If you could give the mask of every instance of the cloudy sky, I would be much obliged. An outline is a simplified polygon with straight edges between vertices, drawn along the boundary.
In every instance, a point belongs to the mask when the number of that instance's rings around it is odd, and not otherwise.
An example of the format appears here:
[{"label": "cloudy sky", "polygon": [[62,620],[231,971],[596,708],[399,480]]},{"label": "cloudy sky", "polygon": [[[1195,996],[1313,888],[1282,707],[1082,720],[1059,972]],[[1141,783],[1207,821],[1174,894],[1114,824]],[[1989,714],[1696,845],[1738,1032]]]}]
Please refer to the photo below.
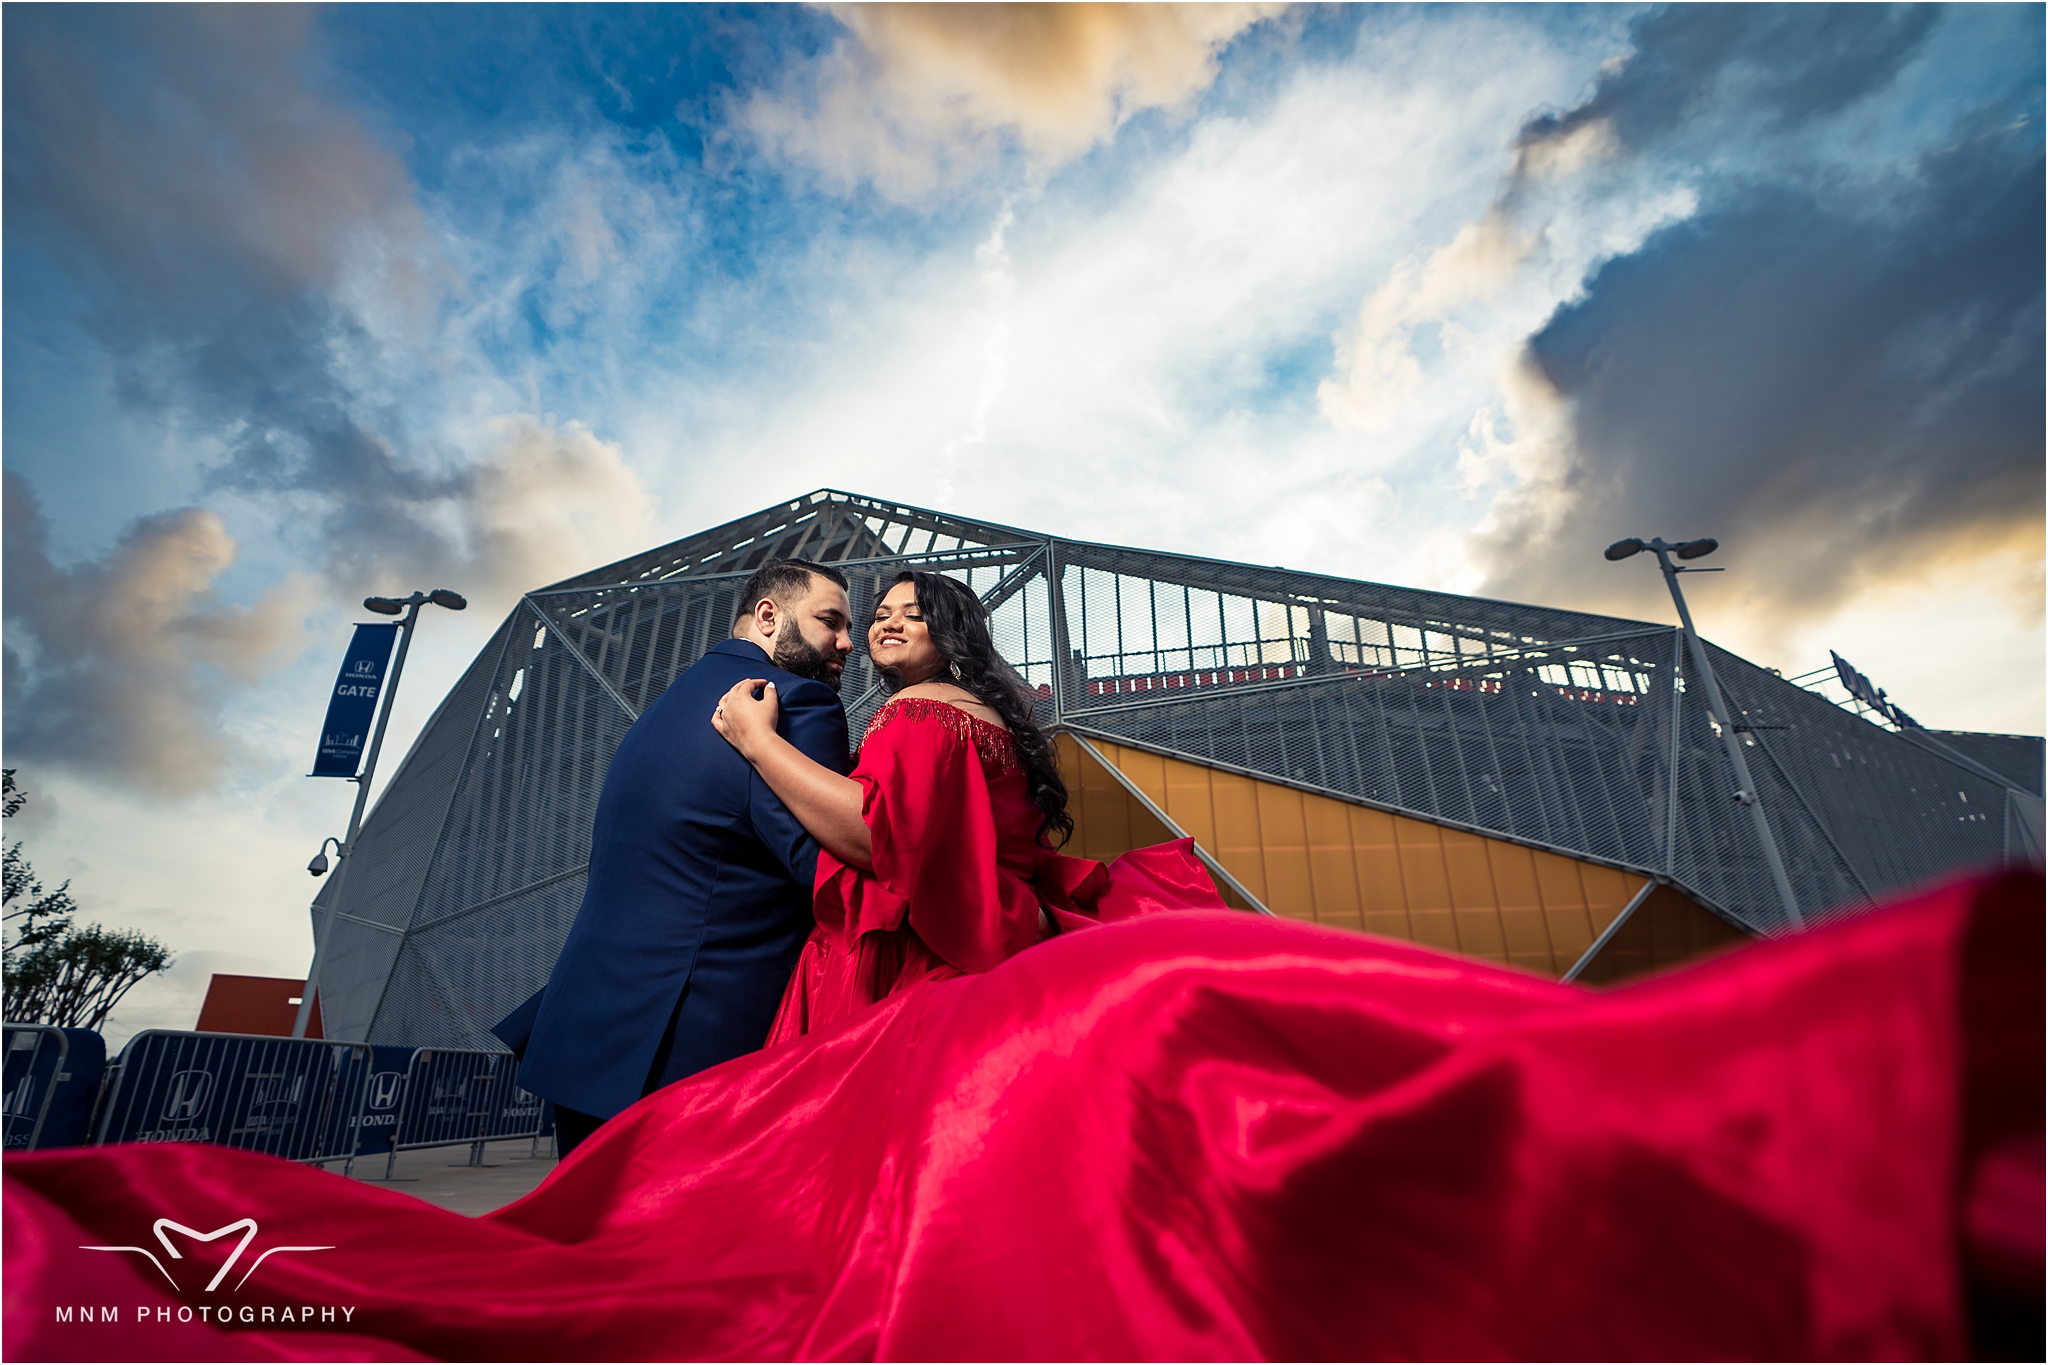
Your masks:
[{"label": "cloudy sky", "polygon": [[1791,675],[1843,653],[1930,727],[2041,733],[2043,702],[2043,8],[2035,6],[857,8],[8,6],[4,11],[5,745],[34,799],[8,832],[97,919],[156,932],[182,955],[172,974],[137,991],[113,1028],[190,1027],[212,971],[300,975],[310,955],[305,859],[346,822],[352,787],[303,777],[341,650],[363,594],[455,587],[473,606],[426,619],[395,712],[385,772],[521,591],[824,485],[1080,537],[1665,620],[1671,610],[1650,567],[1599,558],[1620,535],[1718,536],[1727,573],[1690,582],[1707,636]]}]

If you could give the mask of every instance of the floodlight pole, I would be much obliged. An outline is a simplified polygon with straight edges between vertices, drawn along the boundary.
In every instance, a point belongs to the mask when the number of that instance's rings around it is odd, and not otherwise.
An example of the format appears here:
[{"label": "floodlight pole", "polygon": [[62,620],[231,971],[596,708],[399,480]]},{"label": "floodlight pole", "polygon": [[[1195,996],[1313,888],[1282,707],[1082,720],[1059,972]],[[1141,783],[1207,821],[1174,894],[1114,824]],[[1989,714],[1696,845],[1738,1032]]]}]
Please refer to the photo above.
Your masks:
[{"label": "floodlight pole", "polygon": [[[1696,631],[1678,582],[1678,575],[1688,571],[1671,563],[1670,552],[1680,547],[1656,537],[1640,543],[1655,554],[1677,610],[1689,651],[1703,682],[1710,713],[1717,723],[1739,786],[1734,799],[1748,808],[1783,908],[1793,931],[1804,930],[1804,921],[1748,765],[1732,714],[1725,703],[1705,648]],[[1713,542],[1705,542],[1710,551]]]},{"label": "floodlight pole", "polygon": [[410,598],[400,600],[409,608],[400,624],[399,644],[389,679],[383,690],[382,707],[363,769],[353,780],[359,786],[345,840],[337,846],[338,869],[328,890],[329,906],[318,931],[315,953],[305,981],[291,1036],[296,1040],[306,1037],[320,976],[344,884],[365,811],[371,783],[385,731],[391,715],[412,632],[421,606],[430,600],[430,594],[415,592]]}]

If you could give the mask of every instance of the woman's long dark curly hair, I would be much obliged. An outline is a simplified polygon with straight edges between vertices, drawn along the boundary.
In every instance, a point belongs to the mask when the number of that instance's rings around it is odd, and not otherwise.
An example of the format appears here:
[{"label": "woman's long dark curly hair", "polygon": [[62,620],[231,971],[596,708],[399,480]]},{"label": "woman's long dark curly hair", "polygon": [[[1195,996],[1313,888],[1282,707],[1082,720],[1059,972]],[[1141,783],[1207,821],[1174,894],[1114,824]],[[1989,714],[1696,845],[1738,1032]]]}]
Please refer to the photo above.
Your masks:
[{"label": "woman's long dark curly hair", "polygon": [[[912,583],[918,606],[934,647],[951,668],[951,678],[1000,715],[1010,731],[1025,766],[1028,795],[1045,816],[1039,838],[1051,846],[1065,843],[1075,825],[1067,809],[1067,790],[1060,775],[1051,740],[1035,719],[1035,692],[996,650],[989,630],[989,612],[970,588],[939,573],[905,570],[889,584]],[[904,684],[888,670],[882,668],[883,687],[891,694]]]}]

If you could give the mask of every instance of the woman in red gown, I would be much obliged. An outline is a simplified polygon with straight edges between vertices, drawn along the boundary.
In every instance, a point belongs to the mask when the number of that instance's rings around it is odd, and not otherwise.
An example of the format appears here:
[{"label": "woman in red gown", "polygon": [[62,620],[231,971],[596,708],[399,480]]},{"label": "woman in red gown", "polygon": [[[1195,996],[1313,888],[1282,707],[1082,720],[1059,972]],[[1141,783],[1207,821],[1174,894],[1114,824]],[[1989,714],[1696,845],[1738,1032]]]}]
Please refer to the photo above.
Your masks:
[{"label": "woman in red gown", "polygon": [[[821,839],[820,925],[777,1027],[784,1041],[663,1089],[601,1127],[524,1200],[475,1220],[355,1180],[200,1143],[69,1149],[5,1160],[5,1359],[1746,1359],[2041,1358],[2043,885],[2031,872],[1960,883],[1897,906],[1610,991],[1589,990],[1406,945],[1237,912],[1141,913],[1199,901],[1198,865],[1173,845],[1104,869],[1052,853],[1046,771],[1014,715],[985,715],[935,676],[904,688],[870,733],[855,779],[818,780],[756,741],[765,702],[728,696],[722,720]],[[909,658],[909,621],[881,633],[878,657]]]},{"label": "woman in red gown", "polygon": [[843,777],[817,764],[776,733],[775,691],[764,679],[743,680],[720,701],[713,721],[821,844],[814,899],[817,927],[804,948],[769,1036],[769,1046],[816,1030],[922,981],[987,971],[1056,932],[1158,911],[1227,909],[1187,839],[1130,852],[1107,866],[1056,852],[1073,827],[1050,739],[1036,723],[1033,693],[993,646],[986,609],[967,587],[938,573],[904,572],[879,602],[866,642],[892,696],[867,726],[852,775]]}]

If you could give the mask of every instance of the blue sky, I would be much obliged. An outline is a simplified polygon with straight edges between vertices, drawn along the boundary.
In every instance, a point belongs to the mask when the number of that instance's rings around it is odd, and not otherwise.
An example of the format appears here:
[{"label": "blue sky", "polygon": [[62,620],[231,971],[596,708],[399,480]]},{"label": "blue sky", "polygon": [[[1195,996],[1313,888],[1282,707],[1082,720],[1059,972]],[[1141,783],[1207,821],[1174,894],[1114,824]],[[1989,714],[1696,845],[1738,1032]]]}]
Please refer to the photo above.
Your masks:
[{"label": "blue sky", "polygon": [[46,872],[72,877],[90,914],[156,931],[186,955],[171,979],[139,991],[122,1022],[188,1027],[209,971],[302,971],[306,856],[347,818],[348,788],[302,777],[330,675],[363,594],[449,585],[475,605],[425,625],[392,724],[401,749],[519,592],[825,484],[1071,535],[1665,620],[1656,576],[1597,556],[1621,534],[1718,535],[1727,574],[1692,581],[1703,631],[1757,661],[1801,674],[1838,649],[1933,727],[2042,730],[2042,8],[1299,6],[1122,9],[369,6],[322,8],[8,7],[5,13],[6,748],[37,798],[15,832]]}]

